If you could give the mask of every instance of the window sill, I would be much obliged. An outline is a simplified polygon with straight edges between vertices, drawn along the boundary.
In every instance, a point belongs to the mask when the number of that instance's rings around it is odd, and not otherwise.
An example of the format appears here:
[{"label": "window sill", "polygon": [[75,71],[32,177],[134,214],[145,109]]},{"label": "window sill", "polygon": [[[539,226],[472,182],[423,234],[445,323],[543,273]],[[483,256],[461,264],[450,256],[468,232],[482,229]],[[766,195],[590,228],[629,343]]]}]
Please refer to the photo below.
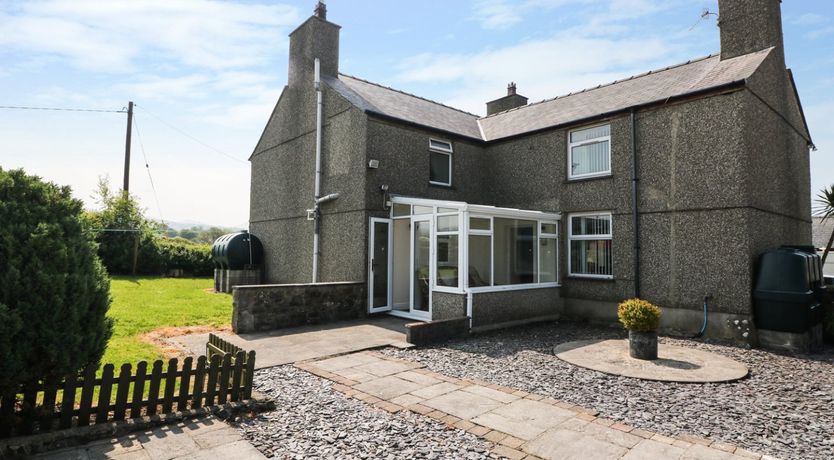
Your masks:
[{"label": "window sill", "polygon": [[605,174],[583,177],[569,178],[564,181],[565,184],[582,182],[598,180],[607,179],[613,179],[614,175],[609,173]]},{"label": "window sill", "polygon": [[428,182],[429,187],[440,188],[444,189],[455,190],[456,188],[450,184],[445,184],[434,182],[429,181],[429,184]]},{"label": "window sill", "polygon": [[612,282],[616,279],[612,276],[602,276],[580,275],[568,275],[566,278],[570,280],[594,281],[603,282]]},{"label": "window sill", "polygon": [[528,290],[551,288],[557,288],[562,286],[557,282],[546,282],[544,283],[536,283],[520,284],[508,285],[486,286],[468,288],[467,292],[475,294],[482,293],[507,291]]}]

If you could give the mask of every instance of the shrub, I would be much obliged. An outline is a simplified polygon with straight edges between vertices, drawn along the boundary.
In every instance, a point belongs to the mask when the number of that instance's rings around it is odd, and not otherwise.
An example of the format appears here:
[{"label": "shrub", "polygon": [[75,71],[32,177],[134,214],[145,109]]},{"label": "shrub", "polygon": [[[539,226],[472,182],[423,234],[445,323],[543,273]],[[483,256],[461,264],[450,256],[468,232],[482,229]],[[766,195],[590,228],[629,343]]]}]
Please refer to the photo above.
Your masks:
[{"label": "shrub", "polygon": [[212,261],[211,250],[212,245],[194,243],[181,238],[158,238],[155,243],[160,261],[165,270],[180,269],[189,274],[196,276],[208,276],[212,274],[214,266]]},{"label": "shrub", "polygon": [[108,277],[96,254],[96,246],[90,233],[82,229],[82,202],[72,198],[70,189],[45,182],[20,170],[5,171],[0,169],[0,286],[0,391],[6,391],[18,385],[41,379],[54,381],[77,372],[87,366],[99,363],[112,332],[112,322],[105,316],[110,304]]},{"label": "shrub", "polygon": [[618,309],[618,318],[625,328],[632,331],[642,332],[657,331],[661,314],[661,309],[647,301],[635,298],[626,300],[619,304]]}]

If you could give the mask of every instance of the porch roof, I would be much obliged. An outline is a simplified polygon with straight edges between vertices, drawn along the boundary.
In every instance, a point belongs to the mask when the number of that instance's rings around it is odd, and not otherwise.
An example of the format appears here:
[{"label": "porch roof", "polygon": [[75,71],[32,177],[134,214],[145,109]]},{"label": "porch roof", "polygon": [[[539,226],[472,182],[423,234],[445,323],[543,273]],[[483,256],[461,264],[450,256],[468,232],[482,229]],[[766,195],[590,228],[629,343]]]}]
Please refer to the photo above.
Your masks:
[{"label": "porch roof", "polygon": [[561,212],[550,212],[493,206],[472,204],[461,201],[438,200],[397,195],[391,195],[391,201],[395,204],[405,204],[423,206],[432,206],[457,209],[475,214],[479,214],[493,216],[537,220],[546,220],[557,221],[561,220]]}]

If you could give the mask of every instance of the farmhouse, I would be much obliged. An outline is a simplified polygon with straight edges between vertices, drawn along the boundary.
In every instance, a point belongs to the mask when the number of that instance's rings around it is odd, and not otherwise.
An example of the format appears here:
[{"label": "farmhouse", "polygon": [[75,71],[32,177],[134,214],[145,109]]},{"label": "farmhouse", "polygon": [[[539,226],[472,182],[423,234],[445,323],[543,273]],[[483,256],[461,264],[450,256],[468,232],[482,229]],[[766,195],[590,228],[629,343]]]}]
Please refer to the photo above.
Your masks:
[{"label": "farmhouse", "polygon": [[[614,320],[618,301],[638,296],[665,307],[662,328],[686,334],[701,328],[705,298],[712,318],[706,335],[737,339],[727,322],[752,319],[751,293],[757,258],[764,250],[786,244],[811,245],[809,150],[812,144],[790,69],[786,69],[779,0],[719,0],[720,53],[532,104],[511,83],[505,96],[486,102],[487,116],[481,116],[339,72],[339,26],[327,20],[324,6],[290,34],[289,79],[252,155],[250,229],[265,245],[264,282],[274,284],[306,283],[311,290],[329,286],[353,300],[358,313],[386,313],[426,321],[467,318],[473,331],[554,318]],[[237,318],[239,329],[261,328],[249,318]]]}]

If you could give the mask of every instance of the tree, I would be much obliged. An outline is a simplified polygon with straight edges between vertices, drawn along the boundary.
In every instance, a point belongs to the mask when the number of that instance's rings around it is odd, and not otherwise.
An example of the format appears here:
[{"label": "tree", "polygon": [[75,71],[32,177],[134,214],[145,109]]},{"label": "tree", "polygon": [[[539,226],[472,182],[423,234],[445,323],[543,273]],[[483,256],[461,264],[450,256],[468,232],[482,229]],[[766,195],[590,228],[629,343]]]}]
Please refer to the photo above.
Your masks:
[{"label": "tree", "polygon": [[230,230],[218,227],[211,227],[208,229],[200,232],[197,238],[198,242],[206,244],[212,244],[218,237],[222,236],[231,232]]},{"label": "tree", "polygon": [[[817,215],[821,217],[823,222],[829,218],[834,218],[834,183],[830,187],[824,188],[821,191],[817,196],[817,200],[818,206],[816,210]],[[822,260],[823,266],[834,245],[834,230],[823,253]]]},{"label": "tree", "polygon": [[110,304],[109,279],[96,254],[96,245],[91,234],[83,229],[81,200],[73,199],[69,188],[46,182],[21,170],[5,171],[0,167],[0,284],[0,392],[6,393],[17,385],[41,379],[55,381],[91,365],[97,366],[112,332],[112,322],[105,316]]},{"label": "tree", "polygon": [[143,273],[158,270],[158,264],[152,260],[156,252],[153,247],[156,224],[145,218],[143,211],[134,197],[128,193],[111,191],[108,178],[100,178],[95,198],[101,209],[86,214],[87,225],[96,233],[96,240],[99,245],[98,253],[103,263],[111,274],[127,274],[134,273],[134,262],[140,263]]}]

